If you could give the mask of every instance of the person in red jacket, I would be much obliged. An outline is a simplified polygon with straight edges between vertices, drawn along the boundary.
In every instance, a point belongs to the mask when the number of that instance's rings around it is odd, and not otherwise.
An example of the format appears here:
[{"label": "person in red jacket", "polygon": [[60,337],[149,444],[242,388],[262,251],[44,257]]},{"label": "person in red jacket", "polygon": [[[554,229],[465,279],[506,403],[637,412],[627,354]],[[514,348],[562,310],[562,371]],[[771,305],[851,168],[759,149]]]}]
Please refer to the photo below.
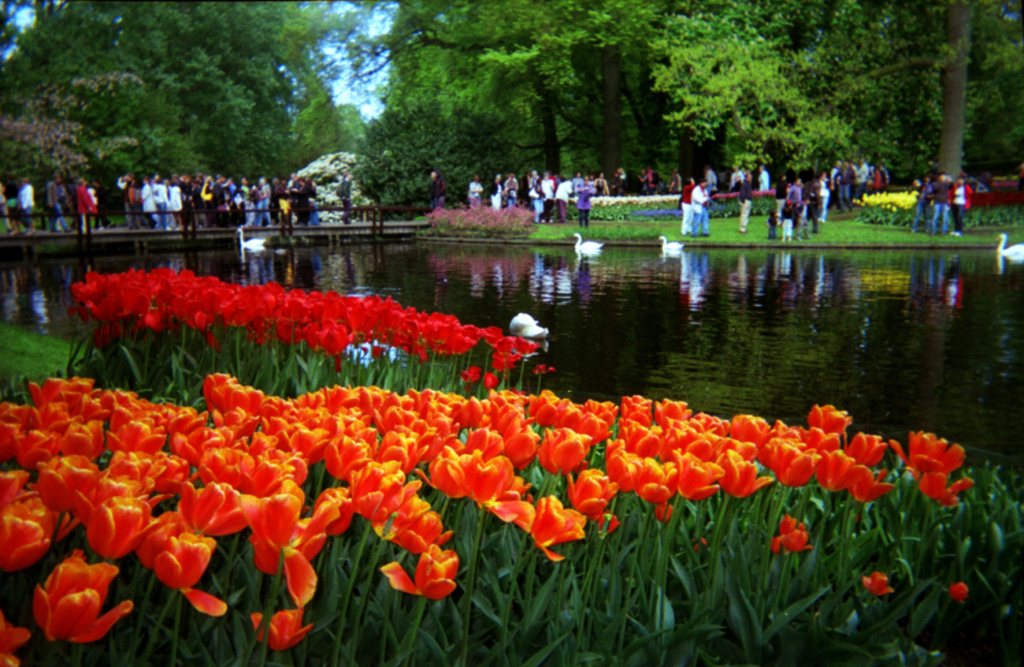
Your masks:
[{"label": "person in red jacket", "polygon": [[681,235],[686,236],[689,232],[693,217],[692,200],[692,193],[696,185],[693,177],[689,177],[682,189],[682,194],[680,200],[680,206],[683,210],[681,229]]},{"label": "person in red jacket", "polygon": [[76,194],[77,204],[77,209],[81,217],[81,228],[83,231],[88,230],[91,219],[97,214],[97,206],[88,188],[87,180],[84,178],[80,178]]}]

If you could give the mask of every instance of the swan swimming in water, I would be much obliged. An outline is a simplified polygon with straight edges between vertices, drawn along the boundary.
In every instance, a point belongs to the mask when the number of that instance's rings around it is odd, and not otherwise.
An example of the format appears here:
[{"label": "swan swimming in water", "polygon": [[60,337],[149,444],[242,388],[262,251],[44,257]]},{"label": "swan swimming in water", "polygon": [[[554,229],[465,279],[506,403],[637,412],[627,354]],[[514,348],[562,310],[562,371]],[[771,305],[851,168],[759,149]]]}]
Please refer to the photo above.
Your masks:
[{"label": "swan swimming in water", "polygon": [[684,244],[680,242],[668,242],[666,236],[660,236],[661,244],[661,250],[663,254],[673,255],[677,255],[682,252],[684,248]]},{"label": "swan swimming in water", "polygon": [[1005,245],[1008,238],[1007,234],[1003,233],[999,235],[1000,241],[997,251],[997,256],[1016,262],[1024,262],[1024,244],[1016,244],[1007,248]]},{"label": "swan swimming in water", "polygon": [[530,315],[525,313],[519,313],[512,319],[509,329],[511,335],[526,338],[545,338],[549,331],[547,328],[540,327],[538,322]]},{"label": "swan swimming in water", "polygon": [[577,233],[573,235],[577,240],[575,246],[575,252],[582,254],[592,254],[600,252],[604,244],[591,241],[584,242],[580,234]]},{"label": "swan swimming in water", "polygon": [[245,240],[244,235],[243,227],[239,227],[237,230],[240,246],[245,250],[252,252],[259,252],[263,251],[266,242],[266,238],[256,238]]}]

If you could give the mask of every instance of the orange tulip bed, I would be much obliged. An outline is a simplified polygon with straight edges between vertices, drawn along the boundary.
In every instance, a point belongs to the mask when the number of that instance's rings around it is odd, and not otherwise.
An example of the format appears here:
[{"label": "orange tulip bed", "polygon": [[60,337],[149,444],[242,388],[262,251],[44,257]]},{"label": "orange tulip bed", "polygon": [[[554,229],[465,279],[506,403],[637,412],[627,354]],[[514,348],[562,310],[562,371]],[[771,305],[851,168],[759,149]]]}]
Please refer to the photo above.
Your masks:
[{"label": "orange tulip bed", "polygon": [[1004,662],[1019,656],[1022,533],[1019,474],[984,465],[964,474],[964,450],[930,433],[911,433],[904,443],[850,431],[851,416],[830,406],[815,406],[799,427],[744,414],[725,419],[692,411],[681,401],[624,397],[619,405],[502,390],[478,399],[452,391],[331,386],[285,398],[247,386],[227,374],[206,375],[198,406],[152,401],[124,389],[99,389],[93,379],[48,380],[23,402],[0,405],[0,664],[432,665],[721,664],[938,664],[944,642],[954,635],[990,636]]}]

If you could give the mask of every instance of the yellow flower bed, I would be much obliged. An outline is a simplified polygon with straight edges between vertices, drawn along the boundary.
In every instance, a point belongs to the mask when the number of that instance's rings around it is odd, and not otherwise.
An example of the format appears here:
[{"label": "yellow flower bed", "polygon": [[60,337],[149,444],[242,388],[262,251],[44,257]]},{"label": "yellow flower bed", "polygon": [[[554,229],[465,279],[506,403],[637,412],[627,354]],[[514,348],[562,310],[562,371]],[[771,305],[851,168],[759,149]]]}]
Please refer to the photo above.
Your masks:
[{"label": "yellow flower bed", "polygon": [[913,210],[917,202],[917,194],[914,192],[887,192],[864,196],[863,202],[865,206],[878,207],[891,211],[904,210]]}]

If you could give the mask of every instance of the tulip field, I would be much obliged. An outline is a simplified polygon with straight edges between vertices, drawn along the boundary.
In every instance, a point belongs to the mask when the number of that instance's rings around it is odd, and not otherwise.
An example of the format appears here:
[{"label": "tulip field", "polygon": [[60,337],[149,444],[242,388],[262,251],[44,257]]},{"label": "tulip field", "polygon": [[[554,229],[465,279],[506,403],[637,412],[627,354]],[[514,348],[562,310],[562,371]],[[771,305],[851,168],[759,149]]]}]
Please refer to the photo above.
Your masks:
[{"label": "tulip field", "polygon": [[951,642],[983,643],[994,661],[1019,665],[1022,581],[1021,477],[1018,470],[965,465],[965,449],[927,432],[910,433],[900,442],[853,431],[851,415],[833,406],[811,406],[805,424],[786,424],[752,415],[716,416],[692,411],[684,401],[623,397],[620,402],[571,402],[537,385],[551,369],[534,362],[535,344],[440,315],[420,313],[387,300],[231,285],[185,272],[155,271],[90,277],[72,289],[87,330],[69,365],[69,378],[50,378],[0,407],[0,665],[611,665],[700,665],[939,664]]}]

